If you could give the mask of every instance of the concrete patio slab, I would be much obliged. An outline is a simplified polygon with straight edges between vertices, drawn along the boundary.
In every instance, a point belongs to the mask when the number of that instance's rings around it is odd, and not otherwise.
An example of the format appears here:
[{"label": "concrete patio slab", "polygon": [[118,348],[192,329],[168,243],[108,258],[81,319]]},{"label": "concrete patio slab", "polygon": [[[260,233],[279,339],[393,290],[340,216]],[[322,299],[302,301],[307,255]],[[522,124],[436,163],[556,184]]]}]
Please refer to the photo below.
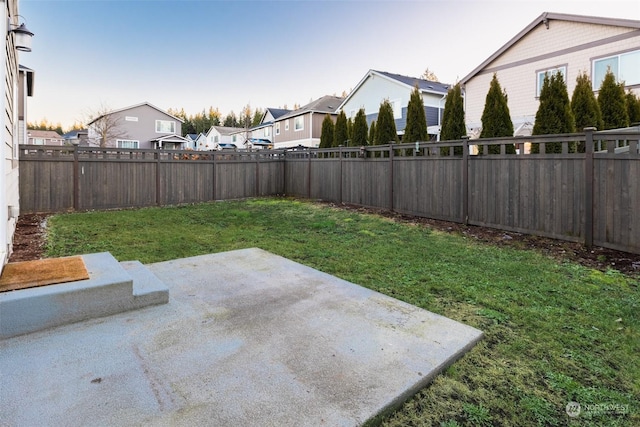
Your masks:
[{"label": "concrete patio slab", "polygon": [[148,265],[148,269],[168,286],[172,296],[169,303],[51,329],[0,341],[0,424],[13,426],[126,425],[356,426],[404,401],[483,337],[480,331],[256,248],[238,251],[194,257]]}]

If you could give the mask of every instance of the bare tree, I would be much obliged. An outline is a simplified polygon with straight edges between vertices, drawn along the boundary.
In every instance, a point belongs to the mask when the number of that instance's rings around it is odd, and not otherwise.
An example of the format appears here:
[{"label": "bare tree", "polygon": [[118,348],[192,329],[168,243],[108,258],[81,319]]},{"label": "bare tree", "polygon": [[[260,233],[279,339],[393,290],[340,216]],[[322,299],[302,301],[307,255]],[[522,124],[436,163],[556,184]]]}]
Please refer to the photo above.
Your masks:
[{"label": "bare tree", "polygon": [[128,136],[126,132],[122,127],[122,123],[123,117],[118,114],[114,114],[106,105],[102,104],[98,109],[88,114],[89,119],[87,120],[89,132],[88,138],[91,143],[104,148],[114,145],[116,139],[126,139]]},{"label": "bare tree", "polygon": [[439,80],[435,73],[431,70],[428,68],[426,68],[425,72],[419,77],[422,78],[422,79],[435,82],[439,82]]}]

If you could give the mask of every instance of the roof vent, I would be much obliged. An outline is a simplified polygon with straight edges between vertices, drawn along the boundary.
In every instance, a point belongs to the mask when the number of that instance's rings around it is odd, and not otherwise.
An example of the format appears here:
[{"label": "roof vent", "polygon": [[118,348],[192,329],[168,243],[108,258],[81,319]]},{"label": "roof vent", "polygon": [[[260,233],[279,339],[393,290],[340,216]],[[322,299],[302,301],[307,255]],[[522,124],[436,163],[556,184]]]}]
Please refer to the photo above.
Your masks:
[{"label": "roof vent", "polygon": [[428,85],[428,88],[433,89],[433,86],[432,85]]}]

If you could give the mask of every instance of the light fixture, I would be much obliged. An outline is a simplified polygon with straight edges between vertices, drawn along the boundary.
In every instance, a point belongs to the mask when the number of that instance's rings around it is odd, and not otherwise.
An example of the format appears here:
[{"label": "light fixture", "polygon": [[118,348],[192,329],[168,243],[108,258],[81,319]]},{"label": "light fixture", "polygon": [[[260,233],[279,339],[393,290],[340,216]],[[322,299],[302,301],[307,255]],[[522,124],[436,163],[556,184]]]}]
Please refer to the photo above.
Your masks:
[{"label": "light fixture", "polygon": [[23,21],[20,25],[10,23],[9,21],[8,26],[8,35],[12,32],[15,36],[14,42],[16,50],[24,52],[31,52],[31,39],[35,34],[28,30]]}]

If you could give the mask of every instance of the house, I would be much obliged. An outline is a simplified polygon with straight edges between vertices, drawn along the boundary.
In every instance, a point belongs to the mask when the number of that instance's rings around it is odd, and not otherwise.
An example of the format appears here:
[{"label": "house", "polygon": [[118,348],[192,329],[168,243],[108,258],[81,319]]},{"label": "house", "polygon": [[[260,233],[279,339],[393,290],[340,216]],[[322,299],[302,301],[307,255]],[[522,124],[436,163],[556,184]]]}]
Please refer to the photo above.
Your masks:
[{"label": "house", "polygon": [[130,149],[184,149],[190,141],[181,135],[181,128],[183,120],[170,114],[147,102],[107,112],[92,120],[88,125],[88,138],[91,144],[100,146]]},{"label": "house", "polygon": [[65,139],[60,135],[56,132],[51,130],[39,130],[27,129],[27,144],[34,145],[56,145],[58,146],[65,145]]},{"label": "house", "polygon": [[338,108],[342,102],[344,98],[333,96],[324,96],[296,110],[291,111],[280,116],[274,120],[273,135],[273,148],[287,148],[299,146],[312,147],[318,147],[320,142],[322,123],[326,114],[336,116]]},{"label": "house", "polygon": [[188,134],[185,136],[190,142],[183,148],[193,150],[201,150],[205,148],[197,148],[206,146],[206,136],[201,132],[197,134]]},{"label": "house", "polygon": [[442,115],[449,85],[437,82],[374,70],[369,70],[366,74],[340,105],[339,110],[344,111],[347,117],[353,119],[359,110],[363,107],[369,125],[377,119],[380,105],[385,99],[389,101],[393,109],[396,128],[398,135],[403,135],[406,126],[407,108],[411,94],[417,84],[422,96],[428,127],[428,133],[435,139],[439,138]]},{"label": "house", "polygon": [[27,103],[27,98],[33,96],[34,76],[34,71],[28,68],[19,66],[19,53],[30,51],[29,40],[23,40],[24,36],[34,36],[29,32],[14,31],[19,29],[19,16],[18,0],[7,0],[1,3],[0,30],[5,35],[2,39],[0,74],[3,90],[0,100],[0,124],[2,139],[0,151],[2,158],[0,162],[0,274],[7,262],[12,251],[14,233],[19,213],[19,144],[26,143]]},{"label": "house", "polygon": [[481,118],[492,75],[496,73],[501,86],[507,93],[510,112],[516,135],[530,135],[539,103],[539,96],[545,73],[559,71],[563,74],[570,98],[575,87],[578,75],[585,71],[590,78],[596,95],[608,67],[612,70],[620,82],[625,81],[625,87],[640,95],[640,21],[553,13],[544,12],[519,33],[467,75],[460,82],[465,94],[465,113],[468,127],[473,135],[479,135],[481,128]]},{"label": "house", "polygon": [[241,144],[247,139],[245,136],[246,129],[242,128],[219,126],[212,126],[206,134],[206,140],[205,145],[202,149],[199,145],[198,150],[218,150],[222,148],[221,143],[226,148],[233,148],[228,144],[233,144],[237,148],[241,147]]},{"label": "house", "polygon": [[80,130],[76,129],[66,133],[62,136],[64,139],[66,144],[73,145],[79,145],[84,146],[88,145],[88,129],[82,129]]}]

